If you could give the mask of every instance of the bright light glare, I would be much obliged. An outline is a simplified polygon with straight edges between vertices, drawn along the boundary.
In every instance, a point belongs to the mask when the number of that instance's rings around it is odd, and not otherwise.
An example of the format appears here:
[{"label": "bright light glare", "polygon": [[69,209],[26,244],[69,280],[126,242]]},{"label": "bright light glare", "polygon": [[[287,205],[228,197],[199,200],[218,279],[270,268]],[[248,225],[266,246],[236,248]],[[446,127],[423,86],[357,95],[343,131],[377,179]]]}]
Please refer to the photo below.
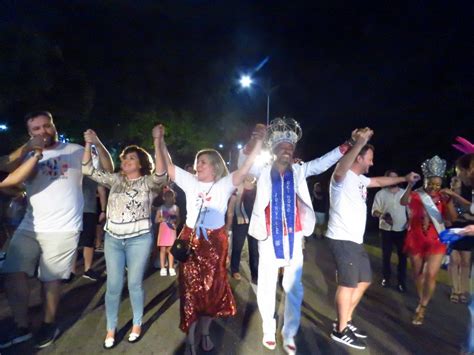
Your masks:
[{"label": "bright light glare", "polygon": [[243,88],[247,88],[250,87],[253,82],[250,76],[246,75],[245,75],[243,76],[242,76],[239,82],[240,82],[240,84]]},{"label": "bright light glare", "polygon": [[6,131],[8,128],[9,127],[5,124],[0,124],[0,131]]},{"label": "bright light glare", "polygon": [[262,167],[268,164],[270,164],[273,158],[273,155],[267,150],[262,150],[259,155],[255,158],[255,163],[253,163],[257,166]]},{"label": "bright light glare", "polygon": [[218,146],[221,150],[224,146],[221,142]]},{"label": "bright light glare", "polygon": [[243,145],[242,147],[242,144],[238,143],[237,145],[237,149],[240,149],[238,150],[242,149]]}]

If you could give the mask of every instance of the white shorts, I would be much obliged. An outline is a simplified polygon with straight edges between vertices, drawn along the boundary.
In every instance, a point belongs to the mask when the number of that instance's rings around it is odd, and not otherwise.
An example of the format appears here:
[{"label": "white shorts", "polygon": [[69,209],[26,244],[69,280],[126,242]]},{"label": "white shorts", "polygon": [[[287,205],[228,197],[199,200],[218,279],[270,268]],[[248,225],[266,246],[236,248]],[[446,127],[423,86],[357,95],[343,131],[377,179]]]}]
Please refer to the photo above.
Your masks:
[{"label": "white shorts", "polygon": [[38,269],[38,277],[40,281],[46,282],[69,278],[71,271],[73,257],[77,248],[80,232],[50,232],[42,233],[17,229],[12,238],[8,247],[6,259],[2,267],[1,273],[13,273],[22,272],[27,273],[30,277],[34,276],[36,270]]}]

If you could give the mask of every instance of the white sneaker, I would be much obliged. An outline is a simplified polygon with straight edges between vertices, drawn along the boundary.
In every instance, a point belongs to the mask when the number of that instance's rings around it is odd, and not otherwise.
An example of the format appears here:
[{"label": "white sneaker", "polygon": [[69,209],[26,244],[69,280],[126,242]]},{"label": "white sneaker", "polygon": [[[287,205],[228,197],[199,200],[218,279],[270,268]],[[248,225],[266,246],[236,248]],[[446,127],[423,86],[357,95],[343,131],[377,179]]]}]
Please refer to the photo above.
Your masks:
[{"label": "white sneaker", "polygon": [[169,275],[172,276],[176,276],[176,272],[174,268],[169,268]]},{"label": "white sneaker", "polygon": [[288,355],[295,355],[296,353],[296,347],[293,336],[292,338],[283,339],[283,347],[285,351]]},{"label": "white sneaker", "polygon": [[165,268],[161,268],[160,272],[160,276],[167,276],[167,269]]},{"label": "white sneaker", "polygon": [[264,334],[262,341],[263,346],[268,349],[271,350],[275,350],[276,346],[276,343],[275,334]]}]

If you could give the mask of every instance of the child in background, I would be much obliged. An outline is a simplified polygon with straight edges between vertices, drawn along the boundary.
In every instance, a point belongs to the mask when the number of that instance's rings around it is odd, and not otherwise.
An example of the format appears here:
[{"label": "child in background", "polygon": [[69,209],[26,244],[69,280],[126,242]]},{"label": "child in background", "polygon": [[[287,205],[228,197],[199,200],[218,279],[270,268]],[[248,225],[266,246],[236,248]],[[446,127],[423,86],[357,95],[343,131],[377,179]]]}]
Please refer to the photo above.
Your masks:
[{"label": "child in background", "polygon": [[174,256],[169,252],[176,238],[176,229],[179,224],[179,208],[176,204],[174,191],[170,189],[164,191],[163,196],[164,204],[159,207],[156,216],[155,222],[159,224],[158,233],[157,245],[159,248],[161,271],[160,269],[160,276],[167,276],[166,263],[166,255],[168,258],[169,276],[175,276],[176,272],[174,268]]}]

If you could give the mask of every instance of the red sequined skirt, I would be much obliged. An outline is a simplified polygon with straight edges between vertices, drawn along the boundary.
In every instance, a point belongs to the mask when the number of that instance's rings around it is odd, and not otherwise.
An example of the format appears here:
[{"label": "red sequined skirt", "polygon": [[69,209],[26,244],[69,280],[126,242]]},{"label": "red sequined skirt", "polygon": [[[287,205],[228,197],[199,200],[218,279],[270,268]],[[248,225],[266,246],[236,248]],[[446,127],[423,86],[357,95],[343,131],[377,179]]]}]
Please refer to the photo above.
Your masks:
[{"label": "red sequined skirt", "polygon": [[[228,251],[228,241],[227,234],[224,227],[214,230],[207,230],[208,240],[202,235],[199,239],[193,238],[193,252],[185,263],[180,263],[179,276],[180,306],[180,328],[183,332],[187,332],[191,324],[198,320],[199,317],[208,316],[213,318],[220,317],[232,316],[236,314],[236,304],[227,277],[226,262]],[[185,226],[182,231],[180,238],[189,240],[192,232],[191,228]]]}]

